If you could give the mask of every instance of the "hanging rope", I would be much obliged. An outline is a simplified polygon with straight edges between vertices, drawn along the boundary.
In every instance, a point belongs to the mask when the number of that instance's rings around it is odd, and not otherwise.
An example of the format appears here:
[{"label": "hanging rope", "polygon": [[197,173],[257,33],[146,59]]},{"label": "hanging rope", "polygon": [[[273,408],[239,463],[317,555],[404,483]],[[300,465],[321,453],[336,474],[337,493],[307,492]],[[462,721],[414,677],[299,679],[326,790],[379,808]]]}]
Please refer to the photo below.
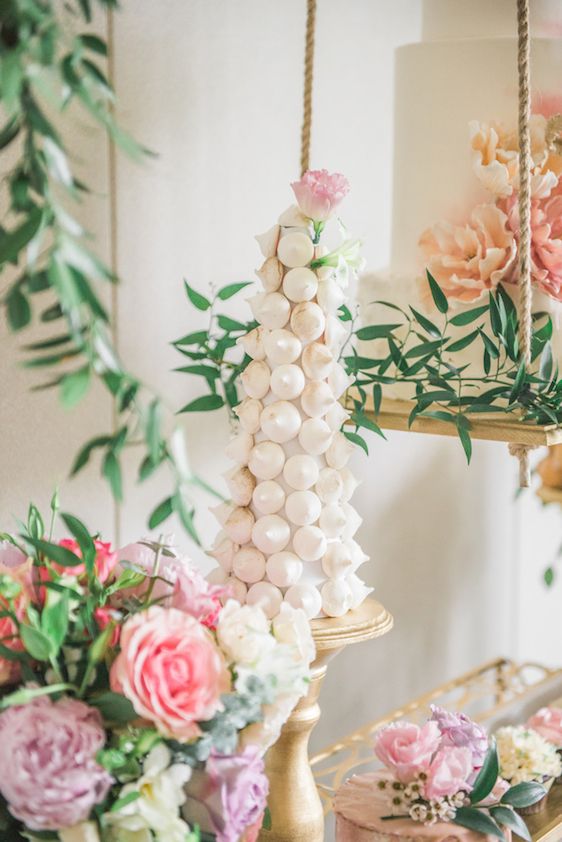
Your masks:
[{"label": "hanging rope", "polygon": [[[519,145],[519,224],[520,231],[519,244],[519,344],[521,355],[527,370],[531,362],[532,315],[531,260],[531,154],[530,131],[530,45],[529,22],[529,0],[517,0],[518,52],[518,94],[519,102],[518,123]],[[534,448],[523,444],[509,444],[509,451],[519,459],[520,487],[526,487],[530,484],[529,451]]]},{"label": "hanging rope", "polygon": [[304,84],[303,119],[301,134],[301,175],[308,171],[310,164],[310,145],[311,139],[312,105],[313,75],[315,40],[316,0],[307,0],[306,36],[305,49]]}]

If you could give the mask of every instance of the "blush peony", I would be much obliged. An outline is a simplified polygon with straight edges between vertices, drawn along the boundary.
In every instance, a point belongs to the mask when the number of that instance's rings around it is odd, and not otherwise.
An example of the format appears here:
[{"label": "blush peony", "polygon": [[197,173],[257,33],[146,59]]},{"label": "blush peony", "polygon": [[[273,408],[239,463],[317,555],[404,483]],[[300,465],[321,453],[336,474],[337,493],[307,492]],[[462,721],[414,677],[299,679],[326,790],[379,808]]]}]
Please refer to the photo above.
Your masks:
[{"label": "blush peony", "polygon": [[124,624],[121,634],[121,651],[111,668],[110,680],[112,689],[124,695],[130,700],[139,716],[154,722],[163,733],[181,740],[189,740],[201,734],[197,722],[211,719],[221,706],[220,695],[230,689],[230,678],[222,655],[209,632],[194,618],[176,609],[153,606],[146,611],[136,614]]},{"label": "blush peony", "polygon": [[32,830],[55,830],[62,827],[71,827],[86,820],[94,806],[104,799],[112,783],[112,778],[95,760],[97,752],[105,745],[105,735],[99,713],[82,702],[66,698],[54,702],[44,697],[33,700],[26,705],[9,708],[0,715],[0,792],[7,802],[10,813]]},{"label": "blush peony", "polygon": [[427,771],[433,756],[439,747],[441,735],[437,723],[430,720],[421,727],[411,723],[401,722],[393,723],[383,728],[377,733],[374,746],[376,755],[396,776],[401,782],[408,782],[420,772]]},{"label": "blush peony", "polygon": [[451,747],[447,746],[438,751],[431,763],[426,773],[427,777],[424,787],[425,797],[431,799],[454,795],[460,791],[470,792],[471,787],[468,781],[473,772],[472,753],[468,747]]},{"label": "blush peony", "polygon": [[540,734],[545,739],[552,743],[558,748],[562,748],[562,709],[551,707],[543,707],[534,714],[527,722],[527,726]]},{"label": "blush peony", "polygon": [[299,207],[304,215],[315,222],[325,222],[332,214],[347,194],[349,190],[349,183],[343,175],[338,173],[330,174],[324,169],[315,171],[310,170],[305,173],[300,180],[291,184],[294,193]]}]

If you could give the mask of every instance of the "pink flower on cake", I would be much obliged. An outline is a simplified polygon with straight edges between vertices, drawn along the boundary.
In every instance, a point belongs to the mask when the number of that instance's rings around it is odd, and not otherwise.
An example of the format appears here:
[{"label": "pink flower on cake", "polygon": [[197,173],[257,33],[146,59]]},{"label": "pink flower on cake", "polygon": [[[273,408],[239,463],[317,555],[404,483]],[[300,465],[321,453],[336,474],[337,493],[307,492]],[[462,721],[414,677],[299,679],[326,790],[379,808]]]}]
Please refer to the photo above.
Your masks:
[{"label": "pink flower on cake", "polygon": [[241,753],[233,755],[210,754],[205,772],[194,773],[187,787],[188,803],[185,815],[200,817],[202,826],[215,834],[218,842],[238,842],[246,829],[249,829],[249,839],[256,838],[256,826],[262,817],[265,809],[269,788],[262,757],[255,747],[246,747]]},{"label": "pink flower on cake", "polygon": [[[110,543],[106,543],[96,539],[94,543],[96,551],[95,564],[95,568],[97,575],[101,582],[105,582],[111,574],[117,562],[117,554],[111,548]],[[84,563],[71,567],[63,567],[53,562],[53,566],[59,573],[77,576],[81,576],[85,574],[86,570]],[[73,539],[64,539],[59,541],[59,545],[69,550],[79,558],[82,558],[82,553],[77,541]]]},{"label": "pink flower on cake", "polygon": [[95,760],[97,752],[103,748],[106,739],[99,713],[82,702],[66,698],[55,702],[43,697],[18,707],[10,707],[0,715],[0,740],[3,748],[0,754],[0,791],[7,802],[10,813],[32,830],[54,830],[73,826],[87,819],[93,807],[104,799],[112,783],[112,778]]},{"label": "pink flower on cake", "polygon": [[230,678],[223,658],[210,633],[194,618],[176,609],[154,606],[135,615],[123,625],[121,636],[121,651],[111,669],[110,677],[111,689],[128,697],[139,716],[154,722],[163,733],[181,740],[189,740],[201,734],[197,722],[209,720],[221,706],[220,695],[230,689]]},{"label": "pink flower on cake", "polygon": [[427,771],[427,779],[424,786],[425,798],[432,799],[454,795],[460,791],[470,792],[471,787],[468,781],[473,772],[472,753],[468,747],[445,747],[438,751]]},{"label": "pink flower on cake", "polygon": [[509,228],[506,214],[494,205],[481,205],[474,208],[469,222],[464,225],[457,225],[447,222],[438,223],[423,233],[419,243],[429,271],[439,284],[447,297],[463,302],[475,301],[488,291],[494,289],[513,267],[516,255],[516,245],[513,231]]},{"label": "pink flower on cake", "polygon": [[[533,199],[531,211],[531,264],[532,280],[540,290],[556,300],[562,301],[562,188],[560,184],[547,199]],[[515,240],[519,241],[519,211],[516,197],[510,197],[501,204],[507,215],[508,225],[514,235]],[[513,263],[507,281],[517,282],[518,269],[517,264]]]},{"label": "pink flower on cake", "polygon": [[438,723],[442,735],[441,746],[460,747],[467,747],[471,752],[473,768],[478,769],[482,766],[488,750],[489,742],[485,729],[465,714],[452,712],[435,705],[431,705],[432,719]]},{"label": "pink flower on cake", "polygon": [[305,173],[300,180],[291,184],[295,196],[300,209],[304,215],[315,222],[325,222],[331,215],[347,194],[349,190],[349,183],[343,175],[338,173],[329,174],[327,170],[323,169],[314,171],[310,170]]},{"label": "pink flower on cake", "polygon": [[374,748],[376,756],[395,774],[399,781],[410,782],[419,772],[426,771],[429,767],[433,756],[438,749],[441,736],[438,724],[433,721],[428,721],[421,727],[411,723],[401,722],[393,723],[381,729],[376,735]]},{"label": "pink flower on cake", "polygon": [[544,738],[558,747],[562,747],[562,709],[551,707],[543,707],[534,714],[526,723],[528,727],[538,732]]}]

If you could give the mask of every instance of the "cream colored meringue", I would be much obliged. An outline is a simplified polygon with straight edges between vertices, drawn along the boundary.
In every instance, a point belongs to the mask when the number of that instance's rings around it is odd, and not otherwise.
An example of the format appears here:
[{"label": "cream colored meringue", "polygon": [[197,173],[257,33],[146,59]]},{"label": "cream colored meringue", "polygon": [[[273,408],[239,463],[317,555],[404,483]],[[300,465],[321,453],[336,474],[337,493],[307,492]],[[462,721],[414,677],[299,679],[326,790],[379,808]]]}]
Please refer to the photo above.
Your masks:
[{"label": "cream colored meringue", "polygon": [[329,578],[337,578],[346,576],[352,571],[353,563],[349,546],[339,541],[333,541],[328,544],[326,552],[322,559],[322,569]]},{"label": "cream colored meringue", "polygon": [[322,380],[327,378],[331,371],[334,363],[334,358],[330,349],[323,342],[312,342],[303,349],[302,356],[302,365],[306,376],[312,380]]},{"label": "cream colored meringue", "polygon": [[303,583],[299,583],[289,588],[285,594],[285,601],[290,604],[293,608],[301,608],[305,613],[308,619],[312,619],[319,615],[322,608],[322,602],[320,594],[316,587],[312,585]]},{"label": "cream colored meringue", "polygon": [[291,364],[281,365],[274,369],[271,376],[271,389],[275,396],[283,400],[292,400],[298,397],[303,391],[305,384],[305,377],[302,370],[298,365]]},{"label": "cream colored meringue", "polygon": [[283,596],[280,590],[272,584],[268,582],[258,582],[250,587],[246,596],[246,602],[250,605],[259,605],[270,620],[277,615],[283,601]]},{"label": "cream colored meringue", "polygon": [[227,502],[223,502],[209,509],[222,527],[228,518],[236,508],[232,503]]},{"label": "cream colored meringue", "polygon": [[305,216],[297,205],[292,205],[284,211],[279,217],[278,221],[281,226],[290,227],[307,228],[309,224],[309,219]]},{"label": "cream colored meringue", "polygon": [[326,344],[337,358],[338,357],[344,344],[348,337],[348,330],[342,322],[337,316],[329,315],[326,318],[324,338]]},{"label": "cream colored meringue", "polygon": [[244,544],[250,541],[255,520],[254,516],[250,509],[246,507],[238,507],[233,510],[224,523],[224,530],[229,538],[234,542],[238,544]]},{"label": "cream colored meringue", "polygon": [[234,543],[223,530],[217,535],[213,547],[206,553],[215,559],[223,570],[228,574],[232,568],[232,562],[235,552],[239,549],[239,545]]},{"label": "cream colored meringue", "polygon": [[229,598],[234,599],[242,604],[245,602],[247,593],[247,585],[235,576],[230,576],[224,584],[228,590],[228,594],[224,600],[226,602]]},{"label": "cream colored meringue", "polygon": [[335,363],[328,377],[328,382],[336,400],[340,398],[353,382],[353,378],[348,374],[340,363]]},{"label": "cream colored meringue", "polygon": [[285,400],[281,400],[267,405],[262,412],[260,422],[261,428],[268,439],[278,443],[285,443],[295,438],[299,431],[301,426],[301,417],[299,411],[295,405]]},{"label": "cream colored meringue", "polygon": [[332,579],[324,584],[321,590],[322,608],[325,614],[330,617],[338,617],[342,616],[351,608],[352,596],[351,590],[344,579]]},{"label": "cream colored meringue", "polygon": [[245,353],[253,359],[261,361],[265,360],[265,349],[263,339],[264,329],[260,326],[237,339],[237,344],[241,345]]},{"label": "cream colored meringue", "polygon": [[343,424],[347,421],[350,416],[350,412],[347,411],[341,403],[338,402],[333,404],[326,414],[325,419],[326,422],[333,432],[340,430]]},{"label": "cream colored meringue", "polygon": [[290,303],[284,295],[278,292],[271,292],[264,294],[258,294],[250,300],[254,316],[259,323],[264,327],[272,330],[283,328],[289,320],[290,310]]},{"label": "cream colored meringue", "polygon": [[343,490],[343,481],[340,472],[327,466],[320,471],[315,487],[316,492],[324,504],[329,504],[338,502],[342,496]]},{"label": "cream colored meringue", "polygon": [[247,466],[234,468],[226,474],[226,479],[232,501],[240,506],[247,506],[251,501],[253,492],[256,485],[256,480]]},{"label": "cream colored meringue", "polygon": [[250,452],[248,463],[248,467],[255,477],[262,480],[272,480],[281,473],[285,462],[285,454],[283,449],[278,443],[270,441],[262,441],[255,445]]},{"label": "cream colored meringue", "polygon": [[272,554],[268,559],[266,565],[266,573],[269,580],[278,587],[282,588],[286,588],[296,584],[300,580],[303,570],[303,563],[295,554],[288,551],[283,551]]},{"label": "cream colored meringue", "polygon": [[281,230],[279,225],[273,225],[272,227],[262,234],[254,236],[258,244],[261,252],[264,258],[268,258],[276,254]]},{"label": "cream colored meringue", "polygon": [[349,469],[346,467],[340,471],[341,480],[343,485],[341,497],[342,502],[348,502],[351,498],[360,483],[355,477]]},{"label": "cream colored meringue", "polygon": [[233,571],[236,577],[248,584],[257,582],[262,580],[265,574],[266,564],[265,557],[261,551],[255,547],[248,546],[240,548],[235,554],[233,560]]},{"label": "cream colored meringue", "polygon": [[276,256],[270,256],[265,261],[260,268],[256,270],[256,274],[262,282],[264,288],[266,292],[273,292],[279,289],[283,278],[283,267]]},{"label": "cream colored meringue", "polygon": [[229,579],[227,571],[220,566],[210,571],[206,578],[209,583],[213,585],[217,585],[221,586],[226,584]]},{"label": "cream colored meringue", "polygon": [[293,363],[297,360],[301,353],[302,345],[300,341],[291,331],[284,329],[277,329],[267,333],[264,337],[264,345],[267,357],[269,361],[272,365],[280,365]]},{"label": "cream colored meringue", "polygon": [[309,418],[302,423],[299,435],[299,441],[303,449],[307,454],[314,455],[320,455],[326,451],[330,445],[333,437],[333,434],[326,422],[320,418]]},{"label": "cream colored meringue", "polygon": [[263,406],[259,400],[247,397],[239,404],[233,410],[238,417],[242,428],[246,433],[255,434],[260,428],[260,419]]},{"label": "cream colored meringue", "polygon": [[283,291],[289,300],[295,303],[299,303],[309,301],[315,297],[318,287],[318,281],[314,272],[306,267],[302,267],[289,270],[283,280]]},{"label": "cream colored meringue", "polygon": [[326,320],[323,312],[319,305],[311,301],[306,301],[295,305],[291,313],[290,322],[292,330],[301,341],[306,343],[311,342],[319,338],[325,330]]},{"label": "cream colored meringue", "polygon": [[343,469],[349,460],[353,451],[353,444],[340,432],[336,432],[332,442],[326,453],[326,460],[329,466],[339,470]]},{"label": "cream colored meringue", "polygon": [[352,570],[354,571],[365,562],[369,560],[369,556],[365,553],[359,544],[353,539],[349,539],[345,541],[345,543],[350,555],[352,562]]},{"label": "cream colored meringue", "polygon": [[275,514],[271,515],[264,515],[256,520],[252,532],[252,540],[256,547],[264,553],[268,555],[284,550],[289,542],[291,535],[289,526],[286,520],[278,515]]},{"label": "cream colored meringue", "polygon": [[346,295],[339,285],[332,279],[322,280],[318,283],[317,292],[317,301],[322,310],[326,313],[336,314],[338,309],[346,302]]},{"label": "cream colored meringue", "polygon": [[343,508],[336,503],[331,503],[323,507],[319,519],[319,525],[328,539],[332,539],[339,538],[344,531],[346,524],[346,516]]},{"label": "cream colored meringue", "polygon": [[271,373],[268,364],[262,360],[253,360],[248,365],[241,375],[241,383],[246,393],[250,398],[259,399],[263,398],[269,390]]},{"label": "cream colored meringue", "polygon": [[314,246],[309,236],[301,232],[290,232],[280,238],[277,248],[277,254],[282,263],[289,268],[295,268],[305,266],[312,261],[314,254]]},{"label": "cream colored meringue", "polygon": [[283,477],[285,481],[293,490],[304,491],[310,488],[317,482],[319,475],[319,468],[317,463],[310,455],[304,454],[295,454],[287,459],[283,471]]},{"label": "cream colored meringue", "polygon": [[341,506],[344,514],[345,524],[342,534],[342,538],[344,541],[353,538],[353,537],[361,525],[363,520],[355,508],[348,503],[342,503]]},{"label": "cream colored meringue", "polygon": [[285,492],[281,485],[272,480],[269,480],[258,483],[254,491],[252,499],[253,504],[260,514],[274,514],[280,510],[284,505],[285,501]]},{"label": "cream colored meringue", "polygon": [[324,416],[334,403],[334,398],[333,393],[329,385],[323,381],[312,381],[307,383],[301,394],[301,405],[303,410],[308,416],[315,417]]},{"label": "cream colored meringue", "polygon": [[346,577],[346,582],[350,590],[350,608],[354,609],[360,606],[368,596],[369,594],[373,592],[373,588],[367,586],[356,574],[352,573]]},{"label": "cream colored meringue", "polygon": [[287,516],[292,523],[298,526],[304,526],[315,523],[318,519],[321,513],[322,508],[321,501],[315,493],[307,490],[308,491],[295,491],[287,495],[285,509]]},{"label": "cream colored meringue", "polygon": [[254,440],[252,435],[245,431],[241,431],[230,440],[225,449],[226,456],[233,461],[241,465],[247,465],[250,453],[254,445]]},{"label": "cream colored meringue", "polygon": [[326,551],[327,543],[326,537],[320,528],[312,525],[307,525],[298,529],[293,536],[293,548],[298,557],[304,561],[316,561],[322,558]]}]

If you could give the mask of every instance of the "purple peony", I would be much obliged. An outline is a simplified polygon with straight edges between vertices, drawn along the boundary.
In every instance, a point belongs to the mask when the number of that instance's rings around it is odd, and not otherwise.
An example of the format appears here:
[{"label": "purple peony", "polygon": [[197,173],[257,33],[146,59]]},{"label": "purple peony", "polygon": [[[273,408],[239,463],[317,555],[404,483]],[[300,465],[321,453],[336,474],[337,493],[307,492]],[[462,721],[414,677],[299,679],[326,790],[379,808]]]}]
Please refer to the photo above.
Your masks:
[{"label": "purple peony", "polygon": [[93,807],[104,799],[112,783],[112,777],[95,761],[96,753],[104,746],[105,736],[99,712],[80,701],[64,698],[56,702],[41,696],[23,706],[9,708],[0,715],[0,792],[7,802],[10,813],[30,830],[54,830],[75,825],[87,819]]},{"label": "purple peony", "polygon": [[431,705],[432,716],[431,720],[436,721],[442,734],[441,745],[455,747],[467,747],[471,750],[474,769],[479,769],[483,764],[489,745],[487,733],[482,727],[463,713],[450,712],[436,705]]},{"label": "purple peony", "polygon": [[217,842],[238,842],[245,830],[260,820],[266,807],[268,791],[268,781],[265,775],[263,759],[254,746],[245,748],[243,752],[233,755],[212,754],[208,759],[204,773],[195,772],[187,786],[187,802],[183,812],[187,821],[200,823],[202,827],[216,834]]}]

